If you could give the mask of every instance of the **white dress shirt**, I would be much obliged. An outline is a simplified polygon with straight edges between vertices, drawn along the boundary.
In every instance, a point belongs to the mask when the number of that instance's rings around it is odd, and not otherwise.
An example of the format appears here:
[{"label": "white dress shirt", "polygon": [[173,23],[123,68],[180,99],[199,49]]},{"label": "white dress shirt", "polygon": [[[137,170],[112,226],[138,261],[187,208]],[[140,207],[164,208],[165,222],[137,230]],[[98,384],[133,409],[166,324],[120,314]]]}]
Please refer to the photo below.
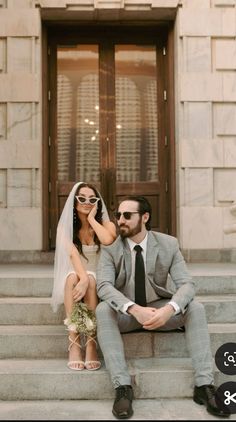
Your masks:
[{"label": "white dress shirt", "polygon": [[[133,241],[127,237],[127,241],[131,251],[131,263],[132,267],[130,280],[128,282],[126,287],[126,291],[122,292],[126,295],[134,298],[134,294],[135,284],[134,280],[135,264],[135,260],[136,252],[133,248],[138,244]],[[147,303],[160,299],[160,298],[155,291],[146,276],[146,293]],[[146,261],[147,245],[148,233],[145,237],[139,244],[142,248],[142,253],[144,262],[145,270],[146,274]],[[131,300],[124,305],[122,309],[123,313],[127,314],[127,309],[135,303]],[[167,302],[172,305],[175,310],[175,314],[180,313],[180,307],[173,301]]]}]

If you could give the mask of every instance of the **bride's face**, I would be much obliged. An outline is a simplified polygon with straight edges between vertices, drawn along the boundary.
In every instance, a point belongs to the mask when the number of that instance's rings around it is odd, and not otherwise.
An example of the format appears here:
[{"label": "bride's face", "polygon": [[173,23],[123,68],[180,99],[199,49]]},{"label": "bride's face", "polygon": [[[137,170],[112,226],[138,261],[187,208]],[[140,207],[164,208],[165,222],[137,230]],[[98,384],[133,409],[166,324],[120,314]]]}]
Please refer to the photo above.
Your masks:
[{"label": "bride's face", "polygon": [[78,198],[76,202],[76,209],[79,214],[83,214],[88,215],[91,210],[95,205],[96,207],[96,203],[90,203],[90,199],[92,198],[96,198],[96,195],[92,188],[86,187],[82,187],[79,191],[76,196]]}]

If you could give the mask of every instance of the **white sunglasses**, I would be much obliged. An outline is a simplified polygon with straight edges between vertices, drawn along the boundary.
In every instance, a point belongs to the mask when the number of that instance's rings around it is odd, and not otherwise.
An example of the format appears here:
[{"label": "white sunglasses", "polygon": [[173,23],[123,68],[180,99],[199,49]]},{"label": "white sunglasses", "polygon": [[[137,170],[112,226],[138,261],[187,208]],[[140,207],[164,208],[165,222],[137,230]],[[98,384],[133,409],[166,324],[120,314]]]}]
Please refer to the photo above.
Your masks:
[{"label": "white sunglasses", "polygon": [[83,205],[84,204],[88,204],[93,205],[97,203],[100,199],[101,198],[93,197],[88,198],[81,196],[75,196],[76,200],[81,204]]}]

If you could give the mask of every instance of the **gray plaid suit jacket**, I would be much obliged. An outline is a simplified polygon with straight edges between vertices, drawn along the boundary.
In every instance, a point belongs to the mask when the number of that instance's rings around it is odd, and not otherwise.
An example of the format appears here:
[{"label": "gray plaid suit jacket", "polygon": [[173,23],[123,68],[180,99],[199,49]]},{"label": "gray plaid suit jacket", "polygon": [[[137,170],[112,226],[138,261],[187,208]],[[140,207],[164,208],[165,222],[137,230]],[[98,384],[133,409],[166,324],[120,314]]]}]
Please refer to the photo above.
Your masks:
[{"label": "gray plaid suit jacket", "polygon": [[[170,299],[177,303],[184,314],[188,305],[193,298],[195,293],[195,288],[193,280],[188,271],[182,254],[179,248],[178,240],[175,237],[161,233],[148,230],[146,269],[147,276],[156,293],[162,298]],[[119,236],[110,246],[102,246],[97,269],[97,292],[100,299],[107,302],[115,311],[121,311],[123,306],[130,300],[123,293],[124,286],[128,282],[131,275],[131,252],[128,245],[128,242]],[[168,280],[169,275],[171,278],[172,289],[170,291]]]}]

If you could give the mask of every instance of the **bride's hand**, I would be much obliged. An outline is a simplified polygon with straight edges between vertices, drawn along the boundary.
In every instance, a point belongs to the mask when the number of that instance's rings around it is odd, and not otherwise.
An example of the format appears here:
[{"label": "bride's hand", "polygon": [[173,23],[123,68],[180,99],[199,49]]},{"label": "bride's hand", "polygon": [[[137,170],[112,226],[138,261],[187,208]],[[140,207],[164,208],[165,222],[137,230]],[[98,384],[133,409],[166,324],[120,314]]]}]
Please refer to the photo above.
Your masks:
[{"label": "bride's hand", "polygon": [[91,218],[94,219],[96,215],[97,211],[97,204],[95,204],[90,211],[88,215],[88,219],[89,223]]},{"label": "bride's hand", "polygon": [[82,300],[86,293],[88,286],[89,282],[89,278],[88,276],[82,279],[82,277],[80,280],[73,289],[72,291],[73,299],[76,303],[77,302],[81,300]]}]

